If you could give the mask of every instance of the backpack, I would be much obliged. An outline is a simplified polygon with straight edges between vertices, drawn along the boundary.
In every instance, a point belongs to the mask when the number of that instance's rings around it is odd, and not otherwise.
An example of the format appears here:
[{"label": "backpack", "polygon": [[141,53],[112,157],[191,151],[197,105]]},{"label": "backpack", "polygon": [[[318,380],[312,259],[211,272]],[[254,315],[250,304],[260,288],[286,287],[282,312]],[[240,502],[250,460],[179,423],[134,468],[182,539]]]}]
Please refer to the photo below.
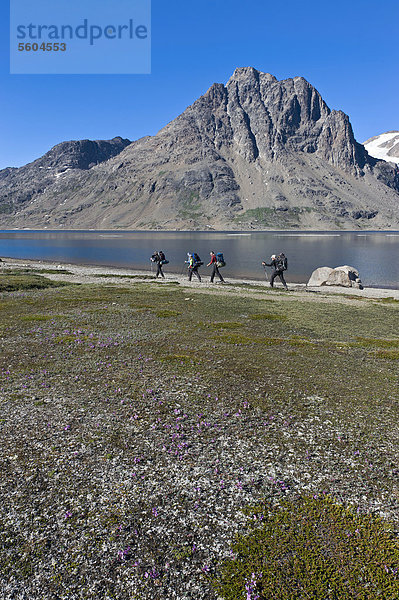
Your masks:
[{"label": "backpack", "polygon": [[224,267],[226,264],[225,260],[224,259],[223,254],[222,252],[218,252],[216,255],[216,264],[218,268]]},{"label": "backpack", "polygon": [[287,270],[288,264],[287,258],[284,253],[280,253],[276,258],[276,270],[283,271]]},{"label": "backpack", "polygon": [[202,265],[203,265],[203,263],[200,258],[198,254],[194,252],[193,254],[192,252],[193,262],[193,267],[198,267]]},{"label": "backpack", "polygon": [[166,258],[164,253],[162,252],[160,252],[159,255],[160,259],[160,263],[161,265],[168,264],[169,262]]}]

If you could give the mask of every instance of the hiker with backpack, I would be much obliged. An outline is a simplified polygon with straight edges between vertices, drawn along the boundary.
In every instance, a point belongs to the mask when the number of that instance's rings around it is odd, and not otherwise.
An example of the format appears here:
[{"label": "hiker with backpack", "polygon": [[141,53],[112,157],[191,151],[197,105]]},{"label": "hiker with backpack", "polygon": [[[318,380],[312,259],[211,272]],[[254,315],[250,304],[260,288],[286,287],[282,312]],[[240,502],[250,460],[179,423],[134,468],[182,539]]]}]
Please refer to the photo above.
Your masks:
[{"label": "hiker with backpack", "polygon": [[264,261],[262,263],[263,266],[273,267],[273,271],[270,277],[270,286],[274,288],[274,280],[278,275],[286,291],[288,289],[283,273],[288,268],[288,262],[286,257],[284,253],[280,253],[279,255],[271,255],[271,263],[269,264]]},{"label": "hiker with backpack", "polygon": [[200,258],[198,254],[194,252],[195,253],[187,253],[188,258],[189,259],[185,262],[188,263],[188,280],[191,281],[193,272],[201,283],[201,278],[198,269],[203,263]]},{"label": "hiker with backpack", "polygon": [[166,260],[165,254],[161,251],[155,251],[151,257],[150,261],[156,263],[157,267],[156,278],[160,277],[165,278],[164,274],[162,270],[162,265],[167,264],[170,262]]},{"label": "hiker with backpack", "polygon": [[222,276],[219,271],[219,267],[220,268],[225,265],[225,263],[222,252],[217,254],[213,251],[211,251],[210,254],[211,258],[209,264],[208,262],[207,267],[212,266],[212,274],[211,272],[210,282],[213,283],[215,275],[218,275],[219,279],[224,284],[224,280]]}]

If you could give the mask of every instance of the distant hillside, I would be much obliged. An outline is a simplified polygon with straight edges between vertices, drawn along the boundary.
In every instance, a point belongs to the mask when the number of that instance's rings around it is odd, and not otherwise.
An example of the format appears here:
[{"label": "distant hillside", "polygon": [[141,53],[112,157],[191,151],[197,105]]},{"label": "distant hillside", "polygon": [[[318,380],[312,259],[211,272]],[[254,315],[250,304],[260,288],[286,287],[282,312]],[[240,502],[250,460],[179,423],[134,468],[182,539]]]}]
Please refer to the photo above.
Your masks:
[{"label": "distant hillside", "polygon": [[119,154],[126,146],[130,144],[130,140],[117,137],[107,141],[102,140],[96,141],[87,140],[63,142],[55,146],[43,156],[31,163],[19,168],[7,168],[0,171],[0,211],[4,214],[10,213],[15,215],[19,210],[24,209],[43,195],[43,199],[50,189],[57,194],[59,178],[64,176],[69,172],[77,172],[90,169],[94,166],[102,163]]},{"label": "distant hillside", "polygon": [[7,169],[0,172],[0,205],[2,212],[0,223],[2,227],[24,227],[214,229],[252,229],[273,228],[346,229],[399,227],[399,167],[374,158],[355,140],[348,116],[340,111],[330,110],[315,88],[301,77],[279,81],[272,75],[249,68],[239,68],[225,85],[216,84],[155,136],[143,138],[134,142],[117,138],[108,142],[75,142],[71,144],[95,144],[100,152],[100,144],[110,144],[102,159],[80,158],[83,147],[74,146],[74,159],[69,162],[57,151],[54,167],[49,157],[61,144],[37,161],[19,169]]}]

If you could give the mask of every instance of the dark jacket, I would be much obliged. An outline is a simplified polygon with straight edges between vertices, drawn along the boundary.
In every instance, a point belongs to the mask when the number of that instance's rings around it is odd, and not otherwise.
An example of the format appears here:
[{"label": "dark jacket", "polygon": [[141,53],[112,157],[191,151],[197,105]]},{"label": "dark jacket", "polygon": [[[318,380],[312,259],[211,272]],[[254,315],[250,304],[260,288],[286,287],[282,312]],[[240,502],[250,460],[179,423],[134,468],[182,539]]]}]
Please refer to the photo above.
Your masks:
[{"label": "dark jacket", "polygon": [[279,270],[278,266],[277,265],[277,260],[275,259],[273,260],[272,260],[270,264],[265,262],[264,260],[264,264],[269,267],[273,267],[275,270]]},{"label": "dark jacket", "polygon": [[286,261],[286,258],[284,254],[281,254],[281,259],[280,259],[277,257],[270,262],[272,263],[269,264],[265,262],[264,263],[266,266],[274,268],[277,271],[283,271],[287,269],[283,268],[282,267],[282,259],[285,259]]}]

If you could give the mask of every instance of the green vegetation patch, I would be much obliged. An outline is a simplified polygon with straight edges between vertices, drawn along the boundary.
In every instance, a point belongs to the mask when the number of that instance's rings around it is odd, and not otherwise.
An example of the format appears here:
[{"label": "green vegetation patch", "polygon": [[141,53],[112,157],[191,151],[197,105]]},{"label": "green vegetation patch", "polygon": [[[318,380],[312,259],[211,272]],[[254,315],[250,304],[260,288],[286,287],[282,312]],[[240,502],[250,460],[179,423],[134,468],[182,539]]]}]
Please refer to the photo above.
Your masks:
[{"label": "green vegetation patch", "polygon": [[209,325],[213,329],[220,330],[224,330],[235,329],[241,327],[242,327],[243,324],[239,322],[214,322]]},{"label": "green vegetation patch", "polygon": [[23,321],[30,322],[40,322],[52,320],[58,318],[62,318],[62,316],[60,315],[50,315],[36,314],[33,314],[29,315],[25,315],[21,316],[21,320]]},{"label": "green vegetation patch", "polygon": [[316,347],[316,346],[312,341],[305,338],[300,338],[294,337],[288,341],[291,346],[298,347],[308,346]]},{"label": "green vegetation patch", "polygon": [[253,338],[249,337],[250,336],[243,335],[236,333],[228,334],[215,337],[212,339],[228,344],[246,345],[253,344],[254,342]]},{"label": "green vegetation patch", "polygon": [[393,349],[399,348],[399,339],[383,339],[371,338],[357,337],[357,341],[353,343],[353,346],[366,348],[371,347]]},{"label": "green vegetation patch", "polygon": [[0,214],[8,214],[13,212],[14,208],[13,204],[11,203],[2,203],[0,206]]},{"label": "green vegetation patch", "polygon": [[187,545],[179,548],[175,549],[173,554],[176,559],[176,560],[181,561],[186,559],[190,559],[193,555],[194,551],[192,545]]},{"label": "green vegetation patch", "polygon": [[24,267],[22,268],[7,268],[2,270],[2,274],[13,275],[32,274],[65,274],[72,275],[73,273],[65,269],[43,268],[38,269],[34,268]]},{"label": "green vegetation patch", "polygon": [[[242,288],[246,290],[263,291],[264,285],[263,281],[258,283],[259,284],[251,283],[252,284],[248,283],[243,282],[245,283],[234,283],[234,287],[237,288]],[[272,288],[268,287],[268,292],[273,292],[278,291],[277,288]],[[230,283],[225,283],[225,287],[227,287],[231,285]],[[267,302],[274,302],[274,300],[270,300],[268,297]]]},{"label": "green vegetation patch", "polygon": [[14,274],[0,274],[0,292],[5,292],[26,290],[35,289],[42,289],[67,285],[67,283],[59,281],[53,281],[40,275],[30,274],[22,275],[18,273]]},{"label": "green vegetation patch", "polygon": [[257,222],[264,225],[269,225],[282,222],[288,225],[298,223],[301,214],[313,212],[314,208],[310,207],[299,207],[295,206],[293,207],[287,207],[283,209],[268,207],[260,207],[253,209],[249,209],[244,213],[238,217],[235,218],[235,221],[242,222],[246,222],[250,221]]},{"label": "green vegetation patch", "polygon": [[142,311],[149,311],[153,309],[154,307],[153,305],[137,303],[132,303],[128,305],[135,310]]},{"label": "green vegetation patch", "polygon": [[232,333],[230,334],[225,334],[212,338],[221,342],[229,344],[242,345],[256,344],[266,346],[272,346],[281,344],[284,340],[279,338],[265,337],[251,337],[247,335],[242,335],[238,333]]},{"label": "green vegetation patch", "polygon": [[32,269],[32,271],[37,273],[44,274],[63,274],[72,275],[74,274],[70,271],[62,268],[60,269],[42,268],[44,269]]},{"label": "green vegetation patch", "polygon": [[257,314],[251,314],[249,318],[253,320],[279,320],[281,321],[286,320],[287,317],[285,315],[281,315],[269,313],[259,313]]},{"label": "green vegetation patch", "polygon": [[176,281],[165,281],[162,283],[163,287],[170,287],[172,288],[180,285],[180,282]]},{"label": "green vegetation patch", "polygon": [[376,301],[381,303],[388,304],[399,304],[399,300],[392,297],[389,297],[385,298],[377,299]]},{"label": "green vegetation patch", "polygon": [[252,510],[252,522],[249,533],[238,537],[233,546],[233,557],[223,564],[220,576],[214,582],[216,589],[224,600],[236,600],[240,598],[263,600],[275,599],[282,600],[328,599],[350,600],[357,598],[364,600],[375,600],[379,598],[393,600],[399,597],[399,546],[386,524],[377,518],[357,514],[335,503],[329,497],[301,497],[293,501],[284,501],[278,509],[260,504]]},{"label": "green vegetation patch", "polygon": [[200,200],[199,193],[195,191],[188,191],[185,189],[180,191],[178,199],[179,203],[178,216],[181,218],[192,218],[194,219],[203,216],[201,210],[201,204]]},{"label": "green vegetation patch", "polygon": [[81,344],[82,342],[93,341],[93,339],[86,335],[69,334],[65,334],[63,335],[59,335],[54,338],[54,342],[58,344],[71,344],[75,343],[77,344]]},{"label": "green vegetation patch", "polygon": [[379,358],[381,358],[391,360],[399,360],[399,350],[395,351],[390,351],[378,350],[375,355]]},{"label": "green vegetation patch", "polygon": [[[340,296],[346,299],[346,300],[355,301],[366,302],[370,302],[370,298],[366,297],[363,297],[356,295],[343,294]],[[341,294],[333,294],[338,296]]]}]

